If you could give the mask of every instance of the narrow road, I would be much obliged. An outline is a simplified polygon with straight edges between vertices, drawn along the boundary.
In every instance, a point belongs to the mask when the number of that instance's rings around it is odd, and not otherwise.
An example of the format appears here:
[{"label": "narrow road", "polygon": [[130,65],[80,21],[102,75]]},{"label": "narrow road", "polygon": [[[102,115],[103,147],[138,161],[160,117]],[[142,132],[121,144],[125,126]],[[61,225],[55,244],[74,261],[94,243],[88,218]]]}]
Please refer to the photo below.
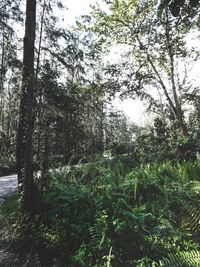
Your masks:
[{"label": "narrow road", "polygon": [[3,202],[7,195],[8,195],[13,192],[17,190],[17,175],[10,175],[8,176],[0,177],[0,205]]},{"label": "narrow road", "polygon": [[[0,204],[2,204],[8,195],[17,190],[17,175],[15,174],[12,175],[0,177]],[[79,168],[83,166],[83,165],[85,166],[90,164],[92,163],[82,163],[84,164],[71,165],[65,166],[61,168],[53,169],[48,170],[51,172],[54,171],[70,170],[71,167]],[[41,174],[40,170],[38,173],[37,171],[37,177],[39,178]],[[109,157],[109,160],[113,159],[113,157]],[[97,162],[94,163],[101,163],[101,161]]]}]

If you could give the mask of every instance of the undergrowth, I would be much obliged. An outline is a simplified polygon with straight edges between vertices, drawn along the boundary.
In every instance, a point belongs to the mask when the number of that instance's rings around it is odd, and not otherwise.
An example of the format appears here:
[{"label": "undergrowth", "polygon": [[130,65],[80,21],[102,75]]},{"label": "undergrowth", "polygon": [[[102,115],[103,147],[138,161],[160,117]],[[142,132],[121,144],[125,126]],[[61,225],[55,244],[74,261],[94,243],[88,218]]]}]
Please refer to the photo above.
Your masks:
[{"label": "undergrowth", "polygon": [[[17,195],[15,194],[8,198],[0,208],[0,224],[2,229],[7,229],[10,224],[10,233],[16,233],[11,243],[11,253],[15,252],[18,257],[16,265],[12,263],[12,266],[23,266],[25,258],[27,266],[40,267],[129,267],[138,266],[142,267],[165,266],[188,266],[195,267],[200,265],[200,240],[199,236],[200,227],[199,223],[200,219],[199,211],[200,201],[200,182],[199,178],[200,168],[200,161],[179,163],[175,162],[155,163],[144,165],[132,169],[122,160],[115,160],[62,168],[58,170],[51,171],[48,186],[38,198],[37,202],[33,224],[26,225],[23,221],[23,229],[19,220]],[[30,234],[28,241],[20,238],[27,229]],[[10,235],[3,230],[2,234]],[[9,264],[4,266],[10,266],[10,261],[5,261]]]},{"label": "undergrowth", "polygon": [[0,226],[3,227],[6,223],[7,220],[14,220],[14,217],[17,218],[18,202],[18,194],[16,193],[14,193],[8,197],[0,206]]},{"label": "undergrowth", "polygon": [[[94,163],[72,168],[66,168],[52,172],[48,189],[43,195],[38,216],[37,233],[37,248],[40,253],[41,262],[44,266],[77,267],[105,267],[162,266],[199,266],[186,264],[199,263],[199,223],[200,217],[198,209],[200,205],[200,183],[199,179],[200,167],[200,161],[180,163],[173,162],[157,163],[141,166],[131,171],[124,167],[120,160],[114,164],[104,163]],[[181,265],[176,265],[179,258],[178,254],[184,256],[185,263]]]}]

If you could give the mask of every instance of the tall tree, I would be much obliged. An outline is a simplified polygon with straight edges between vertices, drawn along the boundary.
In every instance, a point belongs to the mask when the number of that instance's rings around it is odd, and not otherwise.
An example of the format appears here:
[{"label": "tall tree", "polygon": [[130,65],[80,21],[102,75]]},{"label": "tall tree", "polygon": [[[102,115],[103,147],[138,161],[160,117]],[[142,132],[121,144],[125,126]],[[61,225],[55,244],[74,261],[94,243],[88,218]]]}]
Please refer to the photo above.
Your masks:
[{"label": "tall tree", "polygon": [[184,94],[190,90],[187,87],[188,77],[182,77],[182,63],[187,62],[188,66],[192,56],[192,51],[188,51],[186,40],[187,34],[192,28],[191,21],[191,17],[185,15],[179,22],[171,16],[167,9],[163,13],[162,19],[158,20],[156,16],[155,4],[156,0],[146,1],[133,1],[116,0],[109,2],[107,0],[109,12],[100,9],[98,6],[94,7],[89,27],[93,31],[106,38],[109,48],[113,48],[113,44],[122,49],[122,56],[118,62],[118,68],[114,63],[107,70],[107,76],[110,77],[110,84],[115,86],[112,90],[119,91],[126,95],[135,97],[138,96],[142,99],[147,99],[150,103],[149,107],[155,111],[166,115],[166,109],[172,115],[174,123],[185,136],[188,134],[187,124],[185,119],[184,104]]},{"label": "tall tree", "polygon": [[33,199],[33,180],[32,157],[32,140],[34,120],[34,106],[35,102],[34,83],[34,49],[35,39],[36,17],[36,0],[27,0],[26,5],[26,17],[25,30],[23,60],[22,92],[20,104],[20,113],[18,129],[17,144],[17,166],[19,189],[21,194],[22,200],[22,207],[25,213],[30,213]]}]

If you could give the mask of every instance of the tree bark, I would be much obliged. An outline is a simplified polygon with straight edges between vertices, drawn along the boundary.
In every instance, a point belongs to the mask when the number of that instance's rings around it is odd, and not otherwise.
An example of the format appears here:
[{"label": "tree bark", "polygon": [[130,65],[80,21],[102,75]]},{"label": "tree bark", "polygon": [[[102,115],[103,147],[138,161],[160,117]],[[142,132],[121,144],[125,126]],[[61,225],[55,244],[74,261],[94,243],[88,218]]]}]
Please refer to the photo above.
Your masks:
[{"label": "tree bark", "polygon": [[25,35],[24,40],[23,63],[22,90],[22,93],[20,101],[20,105],[19,120],[17,138],[17,149],[16,153],[17,159],[17,165],[18,179],[19,189],[22,199],[22,208],[25,213],[30,213],[33,202],[33,187],[32,150],[32,140],[34,121],[34,107],[35,103],[34,80],[34,51],[35,39],[36,17],[36,0],[27,0],[26,5],[26,12]]}]

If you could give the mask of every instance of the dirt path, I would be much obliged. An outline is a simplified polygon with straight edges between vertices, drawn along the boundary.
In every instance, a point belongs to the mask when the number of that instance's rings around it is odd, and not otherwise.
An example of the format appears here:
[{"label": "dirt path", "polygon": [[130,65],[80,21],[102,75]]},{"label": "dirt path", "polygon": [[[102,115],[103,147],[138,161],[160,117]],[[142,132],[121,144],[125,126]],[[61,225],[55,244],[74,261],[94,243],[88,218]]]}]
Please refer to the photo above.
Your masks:
[{"label": "dirt path", "polygon": [[17,175],[10,175],[8,176],[0,177],[0,205],[3,202],[7,195],[17,190]]}]

